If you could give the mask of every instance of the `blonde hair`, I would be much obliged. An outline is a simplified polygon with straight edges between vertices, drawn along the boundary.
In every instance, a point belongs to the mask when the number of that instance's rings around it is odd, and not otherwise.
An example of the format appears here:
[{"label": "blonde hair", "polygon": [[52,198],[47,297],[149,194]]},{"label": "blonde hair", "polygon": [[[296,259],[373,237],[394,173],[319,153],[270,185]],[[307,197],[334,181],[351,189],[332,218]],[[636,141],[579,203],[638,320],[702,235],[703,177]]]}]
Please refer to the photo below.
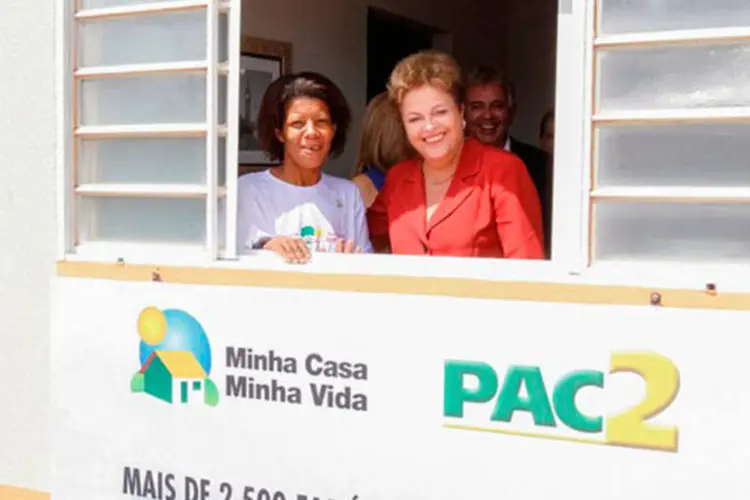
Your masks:
[{"label": "blonde hair", "polygon": [[390,98],[399,105],[402,103],[404,95],[408,92],[424,85],[437,85],[452,96],[455,102],[460,105],[463,101],[464,91],[460,67],[453,57],[447,54],[432,50],[418,52],[407,57],[400,61],[391,73],[388,85],[388,90]]},{"label": "blonde hair", "polygon": [[392,166],[411,157],[413,153],[404,130],[399,110],[389,98],[387,92],[383,92],[372,99],[366,108],[362,124],[362,131],[356,173],[361,173],[365,166],[371,166],[384,172]]}]

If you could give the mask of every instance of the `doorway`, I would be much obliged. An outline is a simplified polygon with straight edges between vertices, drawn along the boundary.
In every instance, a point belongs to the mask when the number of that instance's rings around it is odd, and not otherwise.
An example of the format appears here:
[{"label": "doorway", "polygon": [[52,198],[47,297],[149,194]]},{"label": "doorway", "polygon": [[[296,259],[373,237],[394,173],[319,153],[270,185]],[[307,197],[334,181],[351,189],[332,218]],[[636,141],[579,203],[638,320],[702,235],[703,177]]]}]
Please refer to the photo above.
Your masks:
[{"label": "doorway", "polygon": [[418,51],[433,48],[435,37],[444,32],[410,19],[396,15],[380,9],[369,7],[367,15],[367,102],[380,93],[386,90],[386,85],[391,72],[398,62],[405,57]]}]

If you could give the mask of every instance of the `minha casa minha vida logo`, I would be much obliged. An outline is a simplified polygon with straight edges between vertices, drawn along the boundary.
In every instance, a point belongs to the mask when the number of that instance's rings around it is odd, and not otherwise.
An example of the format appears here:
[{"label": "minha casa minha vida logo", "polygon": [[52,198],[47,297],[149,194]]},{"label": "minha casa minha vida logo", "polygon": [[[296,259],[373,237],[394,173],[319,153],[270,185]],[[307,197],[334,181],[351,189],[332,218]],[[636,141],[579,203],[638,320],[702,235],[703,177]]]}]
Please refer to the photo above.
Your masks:
[{"label": "minha casa minha vida logo", "polygon": [[171,404],[201,404],[216,406],[219,401],[219,391],[210,377],[212,365],[211,347],[207,336],[201,324],[192,316],[183,310],[175,309],[161,310],[150,305],[140,312],[137,322],[137,330],[141,340],[139,350],[140,368],[131,379],[131,392],[144,393]]},{"label": "minha casa minha vida logo", "polygon": [[[214,408],[219,403],[220,395],[216,385],[210,377],[212,369],[212,350],[205,330],[197,319],[182,309],[162,309],[150,305],[141,310],[137,319],[137,332],[140,338],[139,349],[140,368],[131,378],[130,391],[148,395],[150,400],[171,406],[170,412],[178,405],[188,412],[196,411],[195,405],[207,405]],[[242,373],[226,374],[226,393],[220,396],[226,405],[232,401],[251,401],[255,404],[279,404],[304,405],[301,389],[294,385],[293,379],[303,375],[297,372],[297,359],[290,356],[284,357],[270,353],[266,355],[254,354],[251,349],[225,345],[226,367]],[[309,376],[323,380],[310,383],[313,405],[327,410],[367,412],[366,396],[348,386],[356,381],[363,387],[367,380],[367,366],[362,363],[324,359],[319,353],[312,352],[305,357],[305,371]],[[188,500],[240,497],[246,499],[295,498],[299,500],[332,498],[328,495],[290,492],[286,495],[280,491],[271,494],[267,489],[194,476],[184,476],[183,497]],[[129,498],[175,499],[178,495],[177,476],[172,473],[130,466],[125,466],[123,473],[121,493]],[[282,374],[288,378],[283,384],[272,377]],[[256,382],[254,377],[269,376],[270,381]],[[222,367],[219,363],[214,375],[220,380]],[[221,347],[223,338],[216,336],[216,345]],[[358,499],[356,494],[345,498]],[[237,488],[236,495],[232,495],[233,487]]]},{"label": "minha casa minha vida logo", "polygon": [[312,405],[316,407],[337,410],[360,412],[368,412],[367,388],[369,368],[365,362],[347,359],[332,359],[322,353],[313,351],[302,354],[282,354],[270,347],[267,352],[257,352],[251,347],[225,346],[225,379],[222,394],[212,377],[212,351],[206,331],[196,318],[183,309],[165,309],[149,306],[140,311],[137,321],[137,331],[140,338],[139,351],[140,369],[131,377],[130,390],[135,393],[143,393],[169,404],[217,406],[220,399],[243,400],[263,404]]}]

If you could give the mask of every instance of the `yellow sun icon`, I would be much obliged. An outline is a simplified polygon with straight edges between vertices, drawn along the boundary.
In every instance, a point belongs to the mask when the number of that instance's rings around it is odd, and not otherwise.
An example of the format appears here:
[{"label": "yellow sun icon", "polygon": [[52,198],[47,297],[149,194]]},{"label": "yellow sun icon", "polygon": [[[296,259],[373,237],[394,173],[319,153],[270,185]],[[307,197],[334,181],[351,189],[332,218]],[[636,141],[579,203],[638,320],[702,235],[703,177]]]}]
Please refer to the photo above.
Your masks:
[{"label": "yellow sun icon", "polygon": [[162,342],[166,334],[167,325],[165,316],[158,308],[150,306],[143,309],[139,315],[138,320],[138,332],[143,341],[150,346],[154,346]]}]

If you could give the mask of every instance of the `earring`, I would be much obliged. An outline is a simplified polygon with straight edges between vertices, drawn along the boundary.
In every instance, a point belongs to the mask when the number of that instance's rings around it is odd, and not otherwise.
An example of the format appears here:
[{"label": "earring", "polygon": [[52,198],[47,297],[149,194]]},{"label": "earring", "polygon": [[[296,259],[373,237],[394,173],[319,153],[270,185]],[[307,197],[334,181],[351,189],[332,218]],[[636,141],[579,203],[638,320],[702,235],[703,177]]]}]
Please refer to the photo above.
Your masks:
[{"label": "earring", "polygon": [[462,128],[465,129],[467,125],[467,123],[465,119],[463,120],[462,121]]}]

